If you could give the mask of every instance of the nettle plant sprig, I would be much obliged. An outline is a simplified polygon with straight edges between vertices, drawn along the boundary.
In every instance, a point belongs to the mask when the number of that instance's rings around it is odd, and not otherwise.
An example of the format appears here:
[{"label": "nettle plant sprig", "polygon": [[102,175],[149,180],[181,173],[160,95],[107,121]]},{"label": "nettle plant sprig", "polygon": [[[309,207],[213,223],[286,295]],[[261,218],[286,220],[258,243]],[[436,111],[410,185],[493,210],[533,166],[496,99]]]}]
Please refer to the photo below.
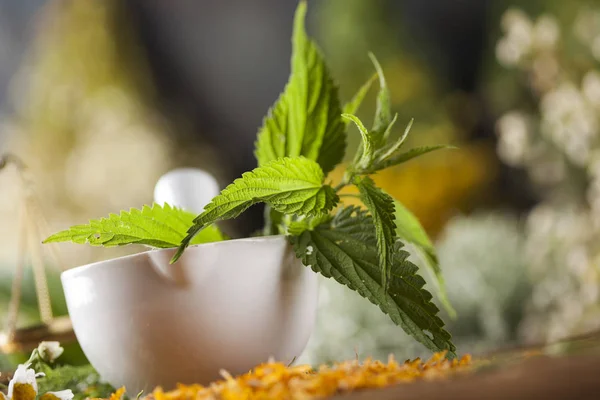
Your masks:
[{"label": "nettle plant sprig", "polygon": [[[441,300],[451,310],[445,298],[443,284],[434,247],[415,216],[375,184],[369,175],[446,146],[419,147],[405,151],[403,147],[413,121],[399,138],[392,139],[392,129],[398,117],[391,111],[390,96],[382,70],[375,57],[371,55],[380,84],[373,126],[369,129],[354,115],[375,79],[370,79],[357,93],[351,101],[342,107],[336,86],[317,46],[307,37],[304,25],[307,3],[301,1],[296,12],[292,42],[291,75],[284,91],[269,112],[259,131],[255,147],[258,167],[244,174],[224,189],[195,217],[186,211],[167,205],[146,206],[73,227],[50,237],[45,242],[70,241],[94,245],[113,246],[137,243],[160,248],[179,247],[171,262],[176,262],[189,245],[225,239],[214,223],[236,217],[256,203],[266,203],[264,235],[282,234],[287,236],[297,256],[305,266],[354,290],[377,306],[409,334],[434,352],[446,350],[449,357],[455,356],[455,349],[441,319],[416,265],[408,260],[409,253],[403,249],[405,243],[413,244],[436,278]],[[347,127],[352,123],[357,127],[363,141],[339,184],[326,183],[326,177],[345,157]],[[360,199],[366,208],[342,205],[339,191],[350,184],[358,189]]]}]

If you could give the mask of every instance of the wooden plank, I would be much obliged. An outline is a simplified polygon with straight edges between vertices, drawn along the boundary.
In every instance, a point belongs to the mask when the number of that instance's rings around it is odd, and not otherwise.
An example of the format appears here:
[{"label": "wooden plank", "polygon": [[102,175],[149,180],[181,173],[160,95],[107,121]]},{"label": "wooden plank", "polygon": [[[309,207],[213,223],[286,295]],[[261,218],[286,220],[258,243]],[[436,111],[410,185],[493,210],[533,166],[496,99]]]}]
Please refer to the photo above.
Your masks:
[{"label": "wooden plank", "polygon": [[331,399],[340,400],[361,400],[374,399],[383,400],[400,399],[404,400],[451,399],[471,400],[520,399],[567,399],[571,400],[584,399],[600,399],[600,356],[581,355],[568,357],[536,357],[511,366],[507,365],[500,369],[477,373],[445,381],[419,382],[378,390],[370,390],[335,396]]}]

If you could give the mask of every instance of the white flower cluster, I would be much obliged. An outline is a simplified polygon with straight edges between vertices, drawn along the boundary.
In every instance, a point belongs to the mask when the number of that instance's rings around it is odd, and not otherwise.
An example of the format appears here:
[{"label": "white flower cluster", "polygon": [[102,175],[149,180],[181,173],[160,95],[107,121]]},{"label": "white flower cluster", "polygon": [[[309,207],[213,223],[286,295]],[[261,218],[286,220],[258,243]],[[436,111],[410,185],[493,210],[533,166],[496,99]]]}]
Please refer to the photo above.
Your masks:
[{"label": "white flower cluster", "polygon": [[552,50],[556,45],[560,36],[560,31],[558,23],[554,17],[546,15],[541,17],[535,22],[531,21],[525,13],[517,9],[510,9],[504,15],[501,22],[501,27],[505,35],[497,44],[496,49],[496,55],[499,61],[506,66],[514,66],[526,61],[532,52],[539,51]]},{"label": "white flower cluster", "polygon": [[535,283],[525,322],[521,328],[523,338],[531,342],[541,340],[554,341],[576,333],[582,333],[600,327],[600,311],[598,307],[600,283],[597,265],[599,260],[598,248],[592,244],[599,239],[598,229],[591,224],[589,209],[574,204],[557,207],[543,202],[528,216],[527,223],[526,257],[528,261],[530,276]]},{"label": "white flower cluster", "polygon": [[[585,9],[579,13],[572,29],[564,29],[565,37],[561,38],[557,20],[550,16],[543,16],[534,21],[518,10],[508,10],[501,21],[505,36],[498,42],[496,54],[499,62],[505,66],[512,67],[529,79],[529,88],[537,106],[535,111],[514,110],[501,117],[497,124],[499,157],[509,165],[524,168],[533,182],[541,189],[542,200],[527,217],[526,242],[526,261],[535,286],[521,331],[527,340],[554,340],[600,326],[599,288],[600,236],[600,65],[600,10]],[[561,43],[572,43],[578,41],[589,54],[577,54],[578,60],[585,58],[587,62],[574,62],[568,51],[559,48]]]},{"label": "white flower cluster", "polygon": [[[46,376],[41,372],[36,372],[31,366],[32,360],[38,358],[45,362],[54,362],[64,351],[59,342],[42,342],[34,351],[31,358],[24,364],[19,364],[12,378],[9,383],[6,396],[0,391],[0,399],[5,400],[35,400],[38,395],[38,389],[37,378]],[[40,400],[71,400],[75,397],[71,389],[57,391],[49,391],[40,396]]]}]

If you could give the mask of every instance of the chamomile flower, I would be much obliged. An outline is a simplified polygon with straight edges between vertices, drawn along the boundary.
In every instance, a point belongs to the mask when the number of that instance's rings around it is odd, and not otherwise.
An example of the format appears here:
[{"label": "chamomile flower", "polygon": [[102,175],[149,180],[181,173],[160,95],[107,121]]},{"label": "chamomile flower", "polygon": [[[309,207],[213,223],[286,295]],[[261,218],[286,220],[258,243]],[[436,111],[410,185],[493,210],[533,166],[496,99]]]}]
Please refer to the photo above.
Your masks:
[{"label": "chamomile flower", "polygon": [[27,364],[19,364],[13,377],[9,383],[7,397],[11,400],[33,400],[36,398],[38,390],[36,378],[45,375],[42,373],[37,373],[31,368],[29,363]]},{"label": "chamomile flower", "polygon": [[71,389],[67,389],[67,390],[58,391],[54,392],[50,391],[41,396],[39,400],[71,400],[75,397]]},{"label": "chamomile flower", "polygon": [[55,361],[64,352],[64,348],[60,346],[60,343],[56,341],[44,341],[39,344],[37,349],[41,359],[47,362],[51,363]]}]

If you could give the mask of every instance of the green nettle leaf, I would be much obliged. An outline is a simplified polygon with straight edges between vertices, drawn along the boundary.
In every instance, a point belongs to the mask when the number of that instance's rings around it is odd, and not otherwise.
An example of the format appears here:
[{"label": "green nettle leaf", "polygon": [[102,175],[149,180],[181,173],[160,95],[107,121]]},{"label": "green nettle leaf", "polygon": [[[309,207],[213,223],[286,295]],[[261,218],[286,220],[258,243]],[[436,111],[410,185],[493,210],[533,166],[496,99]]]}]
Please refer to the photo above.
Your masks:
[{"label": "green nettle leaf", "polygon": [[286,158],[272,161],[251,171],[245,173],[228,186],[206,206],[204,212],[194,219],[193,225],[189,228],[187,236],[182,240],[178,251],[171,262],[175,262],[178,259],[194,237],[206,227],[219,220],[235,218],[252,205],[261,202],[265,202],[275,211],[286,214],[295,214],[308,216],[317,215],[328,212],[336,205],[339,199],[332,187],[324,184],[324,173],[316,162],[304,157]]},{"label": "green nettle leaf", "polygon": [[388,292],[385,289],[378,264],[379,260],[376,244],[377,240],[371,216],[357,207],[347,207],[341,209],[330,222],[322,224],[311,230],[304,231],[300,236],[290,236],[297,257],[302,259],[303,264],[326,277],[331,278],[357,292],[377,306],[410,335],[433,351],[448,350],[448,357],[455,357],[455,347],[451,341],[451,336],[444,328],[444,323],[437,315],[439,310],[432,302],[432,295],[424,289],[425,280],[417,273],[418,268],[407,259],[408,253],[402,249],[402,242],[395,242],[392,268]]},{"label": "green nettle leaf", "polygon": [[357,154],[358,159],[354,160],[354,165],[362,169],[368,168],[372,163],[375,152],[375,144],[373,138],[371,134],[365,127],[359,118],[353,115],[347,114],[342,114],[342,117],[350,121],[354,122],[359,131],[361,135],[362,141],[362,146],[360,150]]},{"label": "green nettle leaf", "polygon": [[259,167],[281,157],[293,157],[302,156],[317,161],[326,174],[342,161],[345,151],[346,141],[345,126],[341,118],[341,109],[337,88],[334,84],[329,71],[320,52],[314,43],[306,35],[304,23],[306,12],[306,1],[301,1],[297,9],[294,22],[293,43],[290,78],[283,93],[269,112],[258,134],[255,152]]},{"label": "green nettle leaf", "polygon": [[374,122],[372,129],[377,144],[377,148],[382,147],[385,138],[384,135],[392,121],[391,101],[390,94],[383,71],[376,57],[372,53],[368,53],[379,77],[380,90],[377,97],[376,110]]},{"label": "green nettle leaf", "polygon": [[[379,158],[379,160],[385,160],[398,151],[404,143],[409,133],[413,123],[415,119],[411,119],[406,127],[404,132],[402,136],[392,145],[388,148],[382,151],[382,153]],[[388,137],[397,119],[398,114],[396,114],[388,127],[384,136]]]},{"label": "green nettle leaf", "polygon": [[426,232],[415,215],[402,204],[398,201],[394,201],[395,210],[396,232],[398,238],[413,245],[419,253],[433,278],[442,304],[450,316],[454,318],[456,316],[456,312],[449,301],[446,291],[445,284],[435,248]]},{"label": "green nettle leaf", "polygon": [[[73,242],[79,244],[89,244],[95,246],[113,247],[134,244],[139,244],[159,248],[168,248],[177,247],[185,236],[188,228],[192,225],[195,214],[166,204],[162,207],[156,203],[151,206],[144,205],[141,210],[132,208],[129,212],[121,211],[119,215],[111,213],[108,218],[92,220],[87,225],[76,225],[67,230],[59,232],[47,238],[43,243],[62,242]],[[225,240],[224,236],[217,227],[211,225],[193,240],[193,244],[197,244]]]},{"label": "green nettle leaf", "polygon": [[406,162],[412,159],[431,152],[442,149],[454,149],[454,146],[444,145],[436,145],[434,146],[425,146],[413,148],[407,151],[398,154],[394,154],[381,161],[367,171],[370,173]]},{"label": "green nettle leaf", "polygon": [[362,137],[362,144],[355,156],[351,169],[356,173],[365,175],[369,175],[381,170],[406,162],[412,159],[436,150],[443,149],[451,149],[455,146],[441,145],[417,147],[401,153],[400,149],[407,137],[413,121],[411,120],[407,126],[403,134],[394,144],[386,146],[386,142],[390,132],[397,119],[397,114],[394,116],[383,135],[387,139],[381,142],[378,138],[379,134],[375,131],[368,131],[358,117],[348,114],[343,114],[342,117],[355,123]]},{"label": "green nettle leaf", "polygon": [[363,141],[356,154],[351,168],[355,173],[368,175],[378,171],[404,162],[432,151],[444,148],[451,148],[451,146],[428,146],[415,148],[404,152],[399,152],[405,141],[412,126],[412,119],[408,124],[402,136],[392,144],[388,144],[394,125],[398,118],[398,114],[392,115],[390,95],[382,68],[373,54],[369,54],[379,77],[380,88],[377,98],[377,105],[373,127],[368,131],[356,116],[346,113],[342,115],[346,120],[350,120],[355,123],[361,134]]},{"label": "green nettle leaf", "polygon": [[371,177],[356,177],[353,182],[359,190],[361,199],[371,214],[374,225],[377,242],[377,247],[379,255],[379,267],[381,271],[381,283],[387,291],[387,284],[392,270],[393,260],[393,248],[396,241],[396,232],[394,199],[389,195],[376,187]]},{"label": "green nettle leaf", "polygon": [[299,235],[303,232],[307,230],[311,230],[315,228],[319,225],[330,221],[333,217],[329,214],[323,214],[313,217],[307,217],[299,218],[295,220],[289,222],[281,231],[288,235]]},{"label": "green nettle leaf", "polygon": [[[377,78],[377,74],[375,74],[366,82],[361,86],[357,92],[349,102],[344,105],[343,110],[343,114],[354,114],[357,112],[365,97],[371,87],[373,83]],[[346,125],[348,122],[346,120]]]},{"label": "green nettle leaf", "polygon": [[425,249],[429,252],[436,253],[433,244],[424,229],[415,215],[400,202],[394,199],[396,226],[396,231],[399,238],[412,243]]}]

